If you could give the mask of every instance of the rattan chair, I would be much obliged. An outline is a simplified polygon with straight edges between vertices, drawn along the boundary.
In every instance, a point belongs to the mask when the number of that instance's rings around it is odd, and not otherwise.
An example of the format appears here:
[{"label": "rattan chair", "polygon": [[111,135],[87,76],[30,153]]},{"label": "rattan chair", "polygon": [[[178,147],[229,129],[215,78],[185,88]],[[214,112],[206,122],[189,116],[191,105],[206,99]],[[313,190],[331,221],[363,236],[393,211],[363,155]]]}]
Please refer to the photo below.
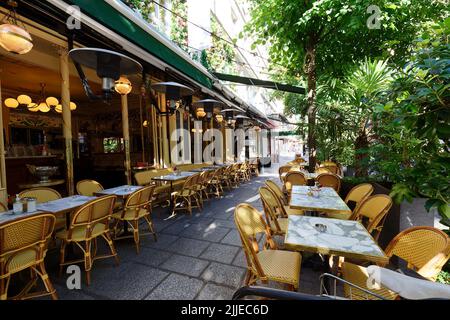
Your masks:
[{"label": "rattan chair", "polygon": [[295,215],[304,215],[304,210],[292,208],[288,205],[286,204],[287,202],[286,198],[284,194],[278,185],[274,182],[270,180],[266,180],[266,185],[272,192],[274,196],[277,200],[279,204],[283,211],[282,211],[284,216]]},{"label": "rattan chair", "polygon": [[278,170],[279,176],[280,181],[284,183],[284,181],[285,175],[283,178],[283,174],[289,172],[291,170],[292,166],[290,165],[283,165],[285,166],[280,166]]},{"label": "rattan chair", "polygon": [[222,182],[222,187],[224,188],[225,186],[228,190],[232,190],[234,184],[233,180],[234,180],[232,169],[233,171],[233,166],[228,166],[223,169],[221,178]]},{"label": "rattan chair", "polygon": [[277,183],[271,180],[266,180],[265,183],[277,196],[282,202],[283,206],[288,205],[287,199],[285,195],[282,190]]},{"label": "rattan chair", "polygon": [[[29,197],[36,198],[37,203],[45,203],[45,202],[57,200],[62,198],[61,194],[57,191],[51,188],[45,187],[39,187],[37,188],[33,188],[24,190],[19,193],[19,198],[24,198]],[[59,230],[65,228],[66,228],[66,220],[65,216],[56,216],[55,230]]]},{"label": "rattan chair", "polygon": [[[276,249],[276,245],[271,237],[271,233],[262,216],[256,209],[247,204],[240,204],[235,208],[234,218],[242,243],[247,263],[247,273],[245,281],[246,286],[254,284],[258,281],[265,283],[269,281],[275,281],[281,283],[286,284],[290,290],[298,291],[301,262],[301,255],[297,252],[284,251]],[[266,250],[260,250],[256,237],[259,234],[264,234],[266,238],[265,246]]]},{"label": "rattan chair", "polygon": [[[114,239],[116,240],[133,237],[136,246],[136,250],[139,255],[140,248],[140,235],[146,235],[150,234],[153,235],[155,241],[157,241],[156,233],[154,229],[153,222],[151,218],[152,208],[152,199],[155,186],[148,186],[137,190],[127,197],[123,210],[114,213],[112,216],[116,221],[114,228]],[[126,235],[118,236],[118,228],[120,223],[124,223],[133,229],[133,235]],[[144,220],[147,224],[149,229],[149,233],[140,233],[139,228],[139,221]]]},{"label": "rattan chair", "polygon": [[351,201],[355,203],[355,208],[354,206],[353,212],[357,211],[358,208],[361,203],[374,192],[374,188],[371,184],[367,183],[363,183],[356,186],[351,189],[347,195],[344,202],[348,204]]},{"label": "rattan chair", "polygon": [[375,240],[377,240],[383,228],[384,222],[390,209],[392,205],[392,199],[390,196],[382,194],[378,194],[369,197],[364,200],[353,214],[352,219],[361,221],[365,226],[368,232],[371,233]]},{"label": "rattan chair", "polygon": [[80,195],[87,196],[95,196],[96,193],[101,191],[104,190],[103,186],[98,182],[94,180],[89,179],[85,179],[78,182],[76,186],[77,193]]},{"label": "rattan chair", "polygon": [[283,207],[280,203],[277,198],[273,193],[268,187],[260,187],[259,190],[259,194],[263,205],[263,209],[265,214],[266,222],[269,227],[273,235],[283,235],[286,233],[288,224],[288,219]]},{"label": "rattan chair", "polygon": [[322,173],[317,176],[316,181],[323,187],[330,187],[334,189],[337,193],[339,193],[341,185],[341,179],[338,175],[331,173]]},{"label": "rattan chair", "polygon": [[307,185],[307,179],[304,173],[302,172],[288,172],[285,177],[284,184],[284,189],[288,196],[288,201],[290,201],[291,191],[293,186],[296,185]]},{"label": "rattan chair", "polygon": [[22,198],[27,197],[31,197],[36,198],[37,203],[42,203],[55,200],[60,199],[62,198],[61,194],[57,191],[51,188],[45,187],[40,187],[36,188],[33,188],[24,190],[19,193],[19,197]]},{"label": "rattan chair", "polygon": [[[450,239],[443,231],[427,226],[420,226],[407,229],[398,234],[388,245],[385,250],[386,255],[391,258],[396,256],[407,262],[409,268],[414,270],[422,276],[434,282],[438,274],[450,257]],[[368,273],[365,267],[359,266],[348,262],[344,262],[342,269],[343,278],[346,280],[363,288],[367,288]],[[368,289],[388,299],[393,299],[398,298],[397,294],[381,286],[379,289],[369,288]],[[367,299],[366,295],[356,289],[352,289],[350,293],[350,288],[344,285],[344,292],[347,297],[351,294],[353,299]]]},{"label": "rattan chair", "polygon": [[[85,267],[87,285],[90,285],[90,272],[94,261],[100,259],[114,257],[117,265],[119,262],[117,253],[110,235],[110,222],[116,197],[115,195],[108,195],[93,200],[80,207],[73,215],[71,223],[68,230],[57,233],[57,237],[62,240],[60,251],[60,274],[62,274],[63,266],[83,262]],[[65,261],[65,250],[67,245],[72,243],[75,244],[83,252],[84,258],[72,261]],[[97,237],[102,237],[107,243],[111,251],[110,255],[96,256],[97,246]]]},{"label": "rattan chair", "polygon": [[182,188],[180,191],[177,191],[172,194],[173,198],[173,206],[172,215],[175,215],[175,212],[179,210],[187,210],[191,216],[192,214],[192,209],[197,208],[201,209],[201,205],[199,197],[194,187],[195,182],[197,178],[198,174],[190,176],[186,179]]},{"label": "rattan chair", "polygon": [[214,173],[211,178],[208,182],[208,195],[214,196],[215,195],[216,197],[220,198],[223,193],[223,190],[221,178],[223,169],[219,168],[214,171]]},{"label": "rattan chair", "polygon": [[0,201],[0,213],[2,213],[8,211],[7,207],[2,203]]},{"label": "rattan chair", "polygon": [[[0,300],[6,300],[11,277],[15,274],[29,268],[31,272],[31,280],[19,294],[11,299],[26,299],[51,295],[52,299],[57,299],[57,294],[49,278],[45,268],[44,260],[47,252],[48,242],[53,232],[55,221],[55,217],[51,214],[40,213],[33,215],[20,218],[0,224]],[[30,293],[30,290],[37,284],[38,277],[43,281],[46,291]]]},{"label": "rattan chair", "polygon": [[328,168],[322,167],[318,167],[320,168],[316,168],[315,171],[316,174],[331,173],[332,173]]}]

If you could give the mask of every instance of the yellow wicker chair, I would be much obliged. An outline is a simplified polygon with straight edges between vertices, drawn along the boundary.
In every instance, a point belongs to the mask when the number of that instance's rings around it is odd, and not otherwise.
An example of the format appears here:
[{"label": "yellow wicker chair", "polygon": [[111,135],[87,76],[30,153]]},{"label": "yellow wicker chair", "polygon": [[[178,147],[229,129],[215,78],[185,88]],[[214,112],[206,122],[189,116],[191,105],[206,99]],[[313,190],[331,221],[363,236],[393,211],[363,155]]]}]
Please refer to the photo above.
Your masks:
[{"label": "yellow wicker chair", "polygon": [[341,185],[341,179],[338,175],[331,173],[322,173],[317,176],[316,181],[323,187],[330,187],[334,189],[337,193],[339,193]]},{"label": "yellow wicker chair", "polygon": [[296,185],[307,185],[307,179],[303,172],[288,172],[285,177],[284,184],[284,189],[286,192],[288,196],[288,201],[290,201],[291,191],[293,186]]},{"label": "yellow wicker chair", "polygon": [[390,196],[382,194],[378,194],[369,197],[364,200],[360,205],[353,215],[352,220],[360,220],[365,226],[368,232],[372,234],[375,240],[377,240],[382,230],[385,220],[390,209],[392,205],[392,200]]},{"label": "yellow wicker chair", "polygon": [[[443,231],[427,226],[420,226],[407,229],[398,234],[388,245],[385,250],[386,255],[390,258],[396,256],[400,258],[408,263],[408,268],[412,269],[424,277],[434,282],[438,274],[450,257],[450,239]],[[342,267],[343,278],[363,288],[367,288],[367,282],[368,276],[366,268],[351,263],[345,262]],[[394,299],[398,297],[397,294],[385,288],[381,287],[380,289],[368,289],[388,299]],[[352,298],[357,299],[366,299],[365,294],[358,290],[352,289]],[[348,298],[351,293],[349,287],[344,285],[344,292]]]},{"label": "yellow wicker chair", "polygon": [[221,180],[222,180],[222,187],[226,187],[229,189],[227,190],[232,190],[234,184],[233,167],[234,166],[228,166],[223,169]]},{"label": "yellow wicker chair", "polygon": [[[265,283],[269,281],[276,281],[287,285],[290,290],[298,291],[301,263],[301,255],[297,252],[277,250],[269,229],[260,213],[254,208],[247,204],[240,204],[235,208],[234,219],[242,242],[247,264],[247,273],[245,281],[245,285],[252,285],[258,281]],[[270,249],[260,250],[256,237],[259,234],[265,234],[266,238],[265,247]]]},{"label": "yellow wicker chair", "polygon": [[[94,261],[100,259],[114,257],[117,265],[119,262],[117,253],[110,235],[110,222],[116,197],[115,195],[108,195],[93,200],[80,207],[73,215],[69,229],[61,232],[57,233],[57,237],[62,240],[60,251],[60,275],[62,274],[63,266],[83,262],[84,262],[86,274],[86,279],[87,285],[90,285],[90,272]],[[83,251],[84,258],[79,260],[69,261],[65,261],[65,252],[66,246],[71,243],[75,244]],[[111,251],[110,255],[96,256],[97,246],[97,237],[102,237],[107,243]]]},{"label": "yellow wicker chair", "polygon": [[[214,173],[211,178],[208,182],[208,186],[207,187],[209,191],[208,190],[208,195],[214,196],[212,195],[214,195],[219,198],[220,198],[223,193],[223,190],[221,178],[223,169],[221,168],[220,168],[216,170],[215,169]],[[235,176],[239,177],[239,170]],[[237,181],[239,181],[239,178],[237,178]]]},{"label": "yellow wicker chair", "polygon": [[189,177],[185,180],[183,187],[181,190],[173,193],[173,208],[172,215],[175,215],[175,211],[180,210],[187,210],[191,216],[192,214],[192,209],[197,208],[201,209],[200,200],[196,190],[194,188],[194,184],[197,178],[197,174]]},{"label": "yellow wicker chair", "polygon": [[292,166],[290,165],[283,165],[285,166],[280,166],[278,170],[280,182],[281,180],[284,184],[284,179],[283,174],[289,172],[291,170]]},{"label": "yellow wicker chair", "polygon": [[31,197],[36,198],[37,203],[42,203],[55,200],[60,199],[62,198],[61,194],[57,191],[51,188],[44,187],[41,187],[37,188],[33,188],[25,190],[19,193],[19,197],[22,198],[27,197]]},{"label": "yellow wicker chair", "polygon": [[[112,216],[116,221],[114,228],[114,240],[116,240],[133,237],[136,246],[136,250],[139,255],[140,247],[140,240],[139,223],[141,219],[145,220],[149,229],[149,233],[143,233],[140,235],[145,235],[152,234],[156,242],[157,238],[151,217],[152,203],[152,199],[155,186],[148,186],[137,190],[127,197],[124,205],[124,209],[118,212],[115,212]],[[118,236],[118,227],[121,222],[125,223],[134,230],[132,235],[128,235]]]},{"label": "yellow wicker chair", "polygon": [[266,180],[265,183],[277,196],[282,202],[283,206],[288,205],[287,199],[285,196],[285,195],[282,190],[277,183],[271,180]]},{"label": "yellow wicker chair", "polygon": [[[57,191],[51,188],[45,187],[40,187],[36,188],[27,189],[19,193],[19,198],[23,198],[28,197],[36,198],[37,203],[44,203],[50,201],[57,200],[62,198],[61,194]],[[65,228],[66,228],[66,220],[65,216],[56,216],[55,230],[59,230]]]},{"label": "yellow wicker chair", "polygon": [[315,171],[316,174],[331,173],[332,173],[328,168],[322,167],[318,167],[320,168],[316,168]]},{"label": "yellow wicker chair", "polygon": [[372,185],[368,183],[364,183],[356,186],[351,189],[347,195],[345,199],[345,203],[349,203],[350,201],[355,202],[355,207],[353,211],[354,212],[358,209],[359,205],[368,197],[372,194],[374,189]]},{"label": "yellow wicker chair", "polygon": [[[22,217],[0,225],[0,300],[6,300],[9,285],[12,275],[27,269],[31,269],[31,280],[19,294],[11,299],[26,299],[50,295],[54,299],[58,298],[55,290],[50,280],[46,271],[44,261],[47,251],[48,242],[54,229],[55,221],[55,217],[51,214],[40,213],[30,216]],[[46,291],[30,293],[30,291],[36,284],[38,277],[43,281]]]},{"label": "yellow wicker chair", "polygon": [[98,182],[94,180],[89,179],[85,179],[78,182],[76,186],[77,193],[80,195],[87,196],[93,196],[98,192],[104,190],[103,186]]},{"label": "yellow wicker chair", "polygon": [[266,220],[267,225],[269,226],[271,231],[273,235],[283,235],[286,233],[288,224],[288,219],[283,207],[279,202],[276,197],[269,188],[265,187],[261,187],[259,190],[260,197],[262,202]]},{"label": "yellow wicker chair", "polygon": [[287,203],[287,201],[285,195],[279,186],[274,182],[270,180],[266,180],[266,186],[270,189],[282,208],[283,211],[285,216],[294,215],[303,215],[304,211],[300,209],[295,209],[290,207]]}]

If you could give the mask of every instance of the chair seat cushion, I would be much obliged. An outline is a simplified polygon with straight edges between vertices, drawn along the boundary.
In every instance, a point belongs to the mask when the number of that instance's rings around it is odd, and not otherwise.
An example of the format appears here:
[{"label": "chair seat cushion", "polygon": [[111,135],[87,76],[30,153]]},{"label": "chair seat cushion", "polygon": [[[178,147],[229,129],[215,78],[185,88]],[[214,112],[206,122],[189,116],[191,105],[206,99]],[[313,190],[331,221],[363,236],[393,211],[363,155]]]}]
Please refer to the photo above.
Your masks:
[{"label": "chair seat cushion", "polygon": [[149,213],[145,208],[144,210],[143,208],[139,210],[137,217],[136,216],[136,210],[132,209],[128,209],[124,215],[122,219],[122,216],[123,210],[117,212],[112,215],[113,218],[121,220],[136,220],[141,218],[149,214]]},{"label": "chair seat cushion", "polygon": [[187,197],[192,196],[196,194],[196,191],[189,189],[183,189],[183,190],[172,193],[174,194],[171,195],[176,196]]},{"label": "chair seat cushion", "polygon": [[22,251],[9,255],[5,256],[7,262],[9,258],[10,259],[6,267],[6,271],[10,273],[15,273],[25,269],[36,264],[36,260],[37,256],[36,253],[38,249],[34,250],[33,248],[29,248]]},{"label": "chair seat cushion", "polygon": [[[342,266],[342,274],[344,279],[360,287],[368,290],[388,299],[394,299],[399,295],[382,286],[378,288],[367,288],[367,280],[369,276],[367,268],[354,264],[348,262],[344,262]],[[350,286],[344,284],[344,294],[346,298],[350,298],[353,300],[358,300],[377,299],[376,297],[370,296],[360,290],[352,287],[350,292]]]},{"label": "chair seat cushion", "polygon": [[262,268],[264,273],[268,278],[268,279],[291,284],[298,288],[300,273],[301,259],[301,255],[297,252],[286,251],[280,250],[263,250],[258,252],[257,256]]},{"label": "chair seat cushion", "polygon": [[[87,226],[78,226],[80,227],[75,227],[72,232],[72,236],[70,240],[77,241],[84,241],[86,238],[86,234]],[[104,233],[105,233],[105,224],[99,223],[97,223],[94,227],[91,234],[91,238],[94,238]],[[60,232],[56,233],[57,238],[64,239],[68,240],[69,231],[65,230]]]}]

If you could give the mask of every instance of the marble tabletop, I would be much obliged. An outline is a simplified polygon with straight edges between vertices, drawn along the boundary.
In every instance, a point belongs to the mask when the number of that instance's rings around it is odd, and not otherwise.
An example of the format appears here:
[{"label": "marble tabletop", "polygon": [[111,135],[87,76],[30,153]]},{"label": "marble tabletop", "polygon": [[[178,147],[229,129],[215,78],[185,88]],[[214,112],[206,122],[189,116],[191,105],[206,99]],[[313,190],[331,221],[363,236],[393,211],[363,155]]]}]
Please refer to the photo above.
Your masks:
[{"label": "marble tabletop", "polygon": [[[340,197],[336,191],[333,188],[329,187],[324,187],[320,188],[320,196],[331,197]],[[309,186],[294,185],[292,188],[291,193],[296,194],[307,195],[310,190],[311,187]]]},{"label": "marble tabletop", "polygon": [[[361,223],[357,221],[342,220],[326,218],[292,215],[288,217],[288,228],[285,237],[285,246],[290,249],[320,253],[328,255],[336,255],[349,258],[362,259],[374,262],[387,263],[389,259]],[[316,225],[323,225],[327,228],[321,231]]]},{"label": "marble tabletop", "polygon": [[43,203],[36,204],[36,211],[31,213],[27,212],[19,213],[14,214],[12,210],[6,212],[0,213],[0,223],[2,223],[18,219],[23,217],[30,216],[36,214],[45,212],[49,212],[54,214],[72,211],[78,208],[88,202],[92,200],[97,199],[97,197],[92,197],[77,195],[72,196],[59,199]]},{"label": "marble tabletop", "polygon": [[73,196],[67,197],[47,202],[38,204],[36,205],[37,210],[50,212],[55,213],[69,211],[73,210],[79,207],[92,200],[96,199],[98,198],[94,196],[90,197],[90,196],[75,195]]},{"label": "marble tabletop", "polygon": [[333,212],[337,212],[345,214],[351,214],[351,210],[343,200],[338,196],[326,196],[321,194],[317,197],[311,196],[305,194],[293,193],[292,192],[289,206],[296,209],[310,210],[315,211]]},{"label": "marble tabletop", "polygon": [[153,177],[152,180],[165,181],[176,181],[186,179],[186,178],[199,173],[195,172],[187,171],[183,171],[178,174],[174,174],[174,173],[162,176]]},{"label": "marble tabletop", "polygon": [[102,191],[97,192],[97,194],[102,195],[116,195],[121,197],[125,197],[142,188],[142,186],[128,185],[124,185],[116,187],[102,190]]}]

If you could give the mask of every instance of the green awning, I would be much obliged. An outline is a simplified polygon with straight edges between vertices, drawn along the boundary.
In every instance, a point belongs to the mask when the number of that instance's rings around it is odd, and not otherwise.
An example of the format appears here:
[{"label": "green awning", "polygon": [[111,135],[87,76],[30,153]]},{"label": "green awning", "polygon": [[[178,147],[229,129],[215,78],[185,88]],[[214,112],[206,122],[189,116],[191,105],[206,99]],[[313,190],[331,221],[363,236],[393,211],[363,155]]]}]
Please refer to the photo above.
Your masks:
[{"label": "green awning", "polygon": [[184,59],[171,49],[163,44],[133,22],[112,7],[107,3],[103,1],[81,0],[70,0],[71,3],[80,7],[81,11],[109,28],[122,36],[134,44],[139,46],[153,55],[184,74],[199,83],[210,89],[212,88],[212,81],[201,71]]},{"label": "green awning", "polygon": [[221,80],[226,81],[244,84],[251,86],[256,86],[276,90],[290,92],[300,94],[304,94],[307,92],[304,88],[286,84],[279,83],[271,81],[263,80],[252,78],[228,74],[218,73],[212,73]]}]

